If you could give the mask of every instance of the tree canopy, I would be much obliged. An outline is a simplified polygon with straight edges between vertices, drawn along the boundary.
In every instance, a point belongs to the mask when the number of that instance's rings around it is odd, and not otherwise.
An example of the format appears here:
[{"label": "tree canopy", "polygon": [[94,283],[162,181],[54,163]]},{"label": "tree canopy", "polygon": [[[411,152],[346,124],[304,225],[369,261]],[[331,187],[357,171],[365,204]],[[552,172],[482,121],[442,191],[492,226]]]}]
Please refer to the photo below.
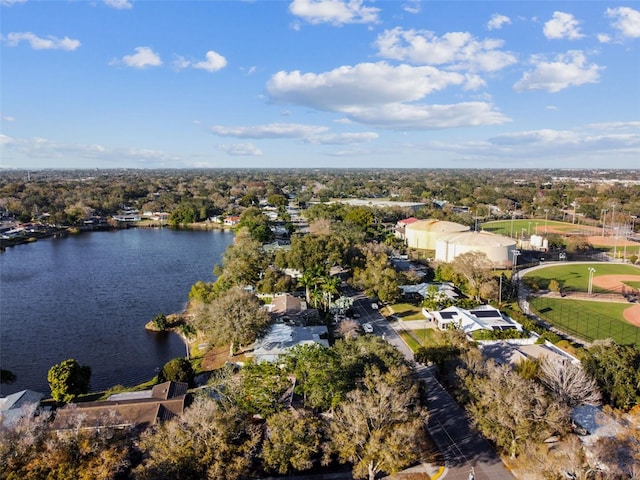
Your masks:
[{"label": "tree canopy", "polygon": [[48,372],[47,376],[53,399],[59,402],[63,402],[67,403],[75,399],[77,396],[88,392],[90,384],[91,368],[88,366],[81,366],[75,359],[68,359],[51,367]]},{"label": "tree canopy", "polygon": [[235,353],[236,345],[246,345],[253,342],[260,334],[264,332],[270,321],[269,314],[263,309],[259,300],[251,293],[239,287],[235,287],[222,293],[209,304],[200,305],[196,313],[196,324],[214,345],[229,345],[231,356]]}]

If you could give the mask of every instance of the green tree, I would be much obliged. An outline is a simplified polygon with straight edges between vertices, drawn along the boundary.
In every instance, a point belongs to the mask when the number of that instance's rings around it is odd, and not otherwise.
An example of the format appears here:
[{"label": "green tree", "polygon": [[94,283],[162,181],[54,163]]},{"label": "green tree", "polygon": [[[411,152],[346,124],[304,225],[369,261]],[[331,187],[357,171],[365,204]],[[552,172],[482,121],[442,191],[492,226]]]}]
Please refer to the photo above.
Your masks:
[{"label": "green tree", "polygon": [[191,364],[186,358],[174,358],[165,364],[158,375],[158,382],[161,383],[168,381],[188,383],[189,387],[193,387],[194,383],[195,373]]},{"label": "green tree", "polygon": [[167,329],[169,324],[166,315],[162,313],[158,313],[152,320],[153,326],[159,330],[163,331]]},{"label": "green tree", "polygon": [[298,385],[296,390],[303,394],[305,406],[312,408],[318,408],[325,411],[332,409],[344,399],[349,387],[349,382],[345,377],[345,373],[340,363],[340,358],[334,349],[324,347],[316,343],[297,346],[288,353],[285,358],[288,371],[295,376]]},{"label": "green tree", "polygon": [[265,214],[258,207],[249,207],[241,214],[239,223],[237,228],[247,228],[250,233],[251,238],[261,243],[267,243],[273,241],[275,235],[271,229],[271,223]]},{"label": "green tree", "polygon": [[214,274],[218,276],[212,291],[211,295],[207,295],[207,298],[215,297],[223,291],[236,286],[256,286],[260,280],[260,276],[270,261],[269,256],[264,253],[261,242],[252,238],[250,231],[246,228],[240,228],[236,233],[234,243],[227,248],[223,256],[222,267],[214,268]]},{"label": "green tree", "polygon": [[320,461],[322,452],[323,430],[321,422],[311,414],[294,412],[287,410],[269,416],[267,421],[266,436],[261,453],[261,457],[266,468],[284,475],[293,470],[300,471],[309,470]]},{"label": "green tree", "polygon": [[240,408],[253,414],[258,414],[266,417],[284,409],[283,394],[293,385],[284,370],[277,365],[269,362],[254,363],[250,362],[243,367],[238,375],[229,379],[227,386],[230,396]]},{"label": "green tree", "polygon": [[551,292],[558,293],[561,291],[561,286],[559,282],[555,279],[551,279],[549,283],[548,287]]},{"label": "green tree", "polygon": [[370,369],[367,374],[362,385],[347,395],[347,400],[340,404],[329,424],[331,447],[341,462],[349,462],[353,464],[353,474],[355,478],[367,478],[374,480],[377,474],[382,471],[393,474],[418,460],[418,453],[424,442],[424,416],[420,405],[417,385],[412,383],[408,369],[394,369],[382,374],[378,369]]},{"label": "green tree", "polygon": [[48,372],[47,376],[53,399],[59,402],[69,403],[79,395],[88,392],[90,383],[91,369],[89,366],[80,366],[76,360],[72,359],[68,359],[51,367]]},{"label": "green tree", "polygon": [[214,345],[230,345],[230,355],[234,356],[236,345],[245,345],[251,343],[264,332],[270,321],[268,313],[263,309],[260,301],[252,294],[238,287],[236,287],[223,293],[210,303],[201,305],[196,313],[196,324]]},{"label": "green tree", "polygon": [[637,347],[629,345],[625,346],[618,345],[611,340],[595,341],[592,346],[581,352],[581,361],[585,371],[596,380],[605,402],[616,408],[628,410],[640,402],[640,351]]}]

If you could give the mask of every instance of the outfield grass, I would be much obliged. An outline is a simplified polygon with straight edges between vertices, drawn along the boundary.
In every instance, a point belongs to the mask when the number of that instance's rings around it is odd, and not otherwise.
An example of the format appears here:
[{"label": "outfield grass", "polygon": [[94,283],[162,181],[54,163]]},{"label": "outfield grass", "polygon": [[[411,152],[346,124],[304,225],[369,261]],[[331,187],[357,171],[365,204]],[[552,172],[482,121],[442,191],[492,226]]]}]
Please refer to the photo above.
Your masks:
[{"label": "outfield grass", "polygon": [[[604,263],[566,263],[559,265],[552,265],[541,269],[537,269],[524,275],[525,283],[531,281],[535,281],[540,288],[544,289],[548,288],[549,282],[553,279],[557,280],[562,288],[569,290],[587,292],[588,288],[589,268],[595,268],[594,278],[603,275],[640,275],[640,268],[630,265],[611,263]],[[605,291],[593,285],[592,292],[603,292]]]},{"label": "outfield grass", "polygon": [[600,339],[611,338],[619,344],[635,344],[640,346],[640,328],[633,326],[624,320],[623,312],[632,305],[625,303],[601,302],[583,300],[565,299],[554,297],[533,297],[529,299],[531,309],[554,326],[589,341]]},{"label": "outfield grass", "polygon": [[[533,218],[535,219],[517,219],[501,220],[482,223],[481,228],[487,231],[508,236],[520,237],[524,229],[527,237],[534,234],[545,234],[545,219]],[[574,233],[583,232],[587,227],[581,225],[558,221],[548,220],[546,223],[547,229],[551,228],[565,233]]]}]

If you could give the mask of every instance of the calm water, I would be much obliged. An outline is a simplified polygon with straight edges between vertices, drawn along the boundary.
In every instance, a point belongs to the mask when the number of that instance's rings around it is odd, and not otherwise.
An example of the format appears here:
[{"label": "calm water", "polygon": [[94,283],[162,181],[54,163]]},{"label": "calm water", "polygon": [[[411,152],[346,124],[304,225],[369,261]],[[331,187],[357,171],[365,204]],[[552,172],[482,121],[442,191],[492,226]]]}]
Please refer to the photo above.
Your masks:
[{"label": "calm water", "polygon": [[172,313],[184,309],[190,287],[198,280],[213,281],[212,269],[233,239],[233,234],[227,232],[175,231],[168,229],[129,229],[110,232],[97,232],[59,238],[53,238],[11,248],[0,254],[0,365],[16,374],[19,379],[13,385],[0,385],[2,396],[27,388],[48,394],[47,371],[53,365],[68,358],[75,358],[80,364],[92,367],[91,388],[97,390],[117,384],[132,385],[150,379],[167,360],[185,355],[185,345],[176,334],[158,334],[145,331],[144,324],[159,313]]}]

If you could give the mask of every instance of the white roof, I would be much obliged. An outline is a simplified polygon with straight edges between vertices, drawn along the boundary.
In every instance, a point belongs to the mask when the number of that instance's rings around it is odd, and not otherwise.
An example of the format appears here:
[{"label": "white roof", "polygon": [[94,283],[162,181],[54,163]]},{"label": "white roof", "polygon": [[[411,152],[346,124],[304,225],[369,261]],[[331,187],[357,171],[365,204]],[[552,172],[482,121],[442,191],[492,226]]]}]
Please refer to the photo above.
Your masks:
[{"label": "white roof", "polygon": [[482,305],[471,310],[462,309],[456,306],[452,306],[440,311],[432,312],[432,314],[438,323],[455,323],[461,329],[467,333],[482,329],[489,330],[493,330],[514,329],[521,330],[522,326],[490,305]]}]

